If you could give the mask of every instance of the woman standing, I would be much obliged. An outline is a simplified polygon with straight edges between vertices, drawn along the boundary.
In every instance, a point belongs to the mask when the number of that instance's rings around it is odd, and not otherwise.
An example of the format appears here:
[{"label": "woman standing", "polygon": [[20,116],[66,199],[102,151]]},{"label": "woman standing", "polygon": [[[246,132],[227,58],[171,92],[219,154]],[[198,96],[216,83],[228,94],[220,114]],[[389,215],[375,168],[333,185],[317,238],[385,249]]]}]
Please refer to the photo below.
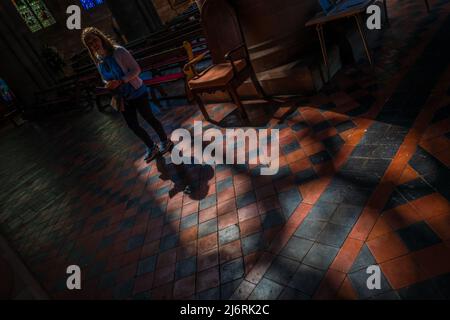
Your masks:
[{"label": "woman standing", "polygon": [[[87,48],[92,59],[97,67],[106,86],[106,88],[114,92],[112,104],[117,110],[121,112],[128,126],[146,145],[148,149],[145,159],[146,162],[151,162],[159,153],[163,154],[171,150],[173,146],[173,142],[169,140],[159,120],[155,118],[149,105],[149,101],[146,87],[140,77],[141,70],[138,64],[126,48],[115,45],[112,39],[96,28],[90,27],[83,30],[81,38],[83,44]],[[153,141],[145,130],[138,124],[137,111],[141,114],[142,118],[148,122],[157,133],[161,141],[160,149]]]}]

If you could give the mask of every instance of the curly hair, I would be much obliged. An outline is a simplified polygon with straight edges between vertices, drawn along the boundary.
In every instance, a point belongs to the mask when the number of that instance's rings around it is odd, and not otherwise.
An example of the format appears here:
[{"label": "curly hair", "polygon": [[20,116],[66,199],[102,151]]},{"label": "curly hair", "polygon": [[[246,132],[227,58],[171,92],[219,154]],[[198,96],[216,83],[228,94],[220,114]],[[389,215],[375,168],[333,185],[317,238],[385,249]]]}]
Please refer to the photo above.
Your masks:
[{"label": "curly hair", "polygon": [[100,62],[99,61],[98,57],[94,54],[86,43],[86,38],[92,35],[98,36],[97,37],[101,40],[103,47],[108,54],[112,54],[116,45],[116,43],[111,37],[100,30],[94,27],[86,27],[82,32],[81,36],[81,40],[83,44],[87,49],[91,58],[96,65]]}]

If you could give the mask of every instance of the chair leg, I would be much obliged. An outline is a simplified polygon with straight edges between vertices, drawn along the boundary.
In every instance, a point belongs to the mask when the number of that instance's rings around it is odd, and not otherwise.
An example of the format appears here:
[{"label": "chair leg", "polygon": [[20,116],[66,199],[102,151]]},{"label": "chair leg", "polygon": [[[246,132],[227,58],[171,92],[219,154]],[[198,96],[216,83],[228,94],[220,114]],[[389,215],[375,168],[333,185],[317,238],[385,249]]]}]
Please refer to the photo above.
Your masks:
[{"label": "chair leg", "polygon": [[186,78],[184,84],[185,88],[186,98],[189,103],[192,103],[194,99],[193,95],[190,89],[186,80]]},{"label": "chair leg", "polygon": [[242,104],[240,99],[234,87],[231,86],[227,88],[227,90],[233,101],[238,107],[241,114],[243,118],[243,120],[248,122],[249,120],[247,113],[243,105]]},{"label": "chair leg", "polygon": [[197,93],[192,93],[196,102],[197,102],[199,108],[203,115],[205,119],[205,120],[209,121],[210,119],[210,118],[207,112],[204,104],[200,96],[199,97]]},{"label": "chair leg", "polygon": [[95,103],[97,107],[97,109],[101,112],[105,111],[104,110],[103,106],[101,105],[101,101],[100,96],[97,95],[95,98]]},{"label": "chair leg", "polygon": [[259,81],[253,69],[250,76],[254,86],[257,91],[258,95],[262,98],[266,100],[269,98],[267,94],[266,94]]}]

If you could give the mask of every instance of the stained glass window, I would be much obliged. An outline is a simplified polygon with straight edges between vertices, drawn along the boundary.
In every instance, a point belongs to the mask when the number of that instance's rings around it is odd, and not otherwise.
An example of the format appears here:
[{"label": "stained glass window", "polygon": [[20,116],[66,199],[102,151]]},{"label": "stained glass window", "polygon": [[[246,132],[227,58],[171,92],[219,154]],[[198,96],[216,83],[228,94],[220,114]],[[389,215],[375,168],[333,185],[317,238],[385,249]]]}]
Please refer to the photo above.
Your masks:
[{"label": "stained glass window", "polygon": [[84,9],[88,10],[93,8],[104,3],[104,0],[80,0],[81,4],[82,5]]},{"label": "stained glass window", "polygon": [[55,23],[55,20],[43,1],[41,0],[12,0],[13,3],[21,16],[31,31],[34,32],[40,30],[49,26]]}]

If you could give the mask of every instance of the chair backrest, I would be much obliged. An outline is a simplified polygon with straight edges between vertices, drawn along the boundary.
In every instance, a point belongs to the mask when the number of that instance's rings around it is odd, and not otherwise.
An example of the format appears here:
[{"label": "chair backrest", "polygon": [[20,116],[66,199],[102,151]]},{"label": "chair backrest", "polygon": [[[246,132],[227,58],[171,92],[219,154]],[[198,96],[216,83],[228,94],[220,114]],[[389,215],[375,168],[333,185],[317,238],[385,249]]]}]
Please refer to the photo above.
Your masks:
[{"label": "chair backrest", "polygon": [[234,9],[227,0],[206,0],[201,7],[201,21],[210,51],[212,59],[214,64],[225,62],[224,55],[241,44],[245,42],[236,13]]}]

